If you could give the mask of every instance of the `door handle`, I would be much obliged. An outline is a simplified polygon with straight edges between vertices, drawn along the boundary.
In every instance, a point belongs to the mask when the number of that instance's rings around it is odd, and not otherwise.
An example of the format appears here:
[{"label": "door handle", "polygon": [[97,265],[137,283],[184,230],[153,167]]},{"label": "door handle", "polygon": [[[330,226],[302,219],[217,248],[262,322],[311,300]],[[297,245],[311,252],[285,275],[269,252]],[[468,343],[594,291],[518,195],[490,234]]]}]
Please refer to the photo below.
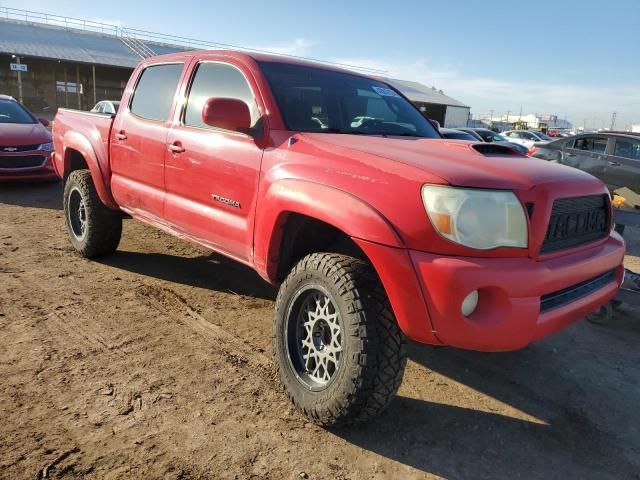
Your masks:
[{"label": "door handle", "polygon": [[617,162],[611,161],[609,161],[607,162],[609,166],[621,166],[621,164]]},{"label": "door handle", "polygon": [[123,140],[127,139],[127,136],[124,131],[120,131],[120,132],[115,133],[114,137],[118,140]]},{"label": "door handle", "polygon": [[577,154],[569,153],[565,153],[563,154],[567,157],[575,157],[576,155]]},{"label": "door handle", "polygon": [[173,153],[182,153],[186,150],[185,149],[180,142],[175,142],[172,144],[168,145],[168,150],[172,152]]}]

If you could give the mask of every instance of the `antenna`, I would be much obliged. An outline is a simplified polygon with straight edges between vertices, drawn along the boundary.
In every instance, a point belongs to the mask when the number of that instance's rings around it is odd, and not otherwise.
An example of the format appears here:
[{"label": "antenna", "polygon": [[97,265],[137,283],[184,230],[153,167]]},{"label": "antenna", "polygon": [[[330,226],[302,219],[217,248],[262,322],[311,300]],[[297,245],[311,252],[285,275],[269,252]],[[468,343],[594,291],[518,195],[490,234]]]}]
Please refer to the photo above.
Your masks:
[{"label": "antenna", "polygon": [[614,111],[612,115],[611,123],[610,128],[610,130],[614,130],[616,120],[617,112]]}]

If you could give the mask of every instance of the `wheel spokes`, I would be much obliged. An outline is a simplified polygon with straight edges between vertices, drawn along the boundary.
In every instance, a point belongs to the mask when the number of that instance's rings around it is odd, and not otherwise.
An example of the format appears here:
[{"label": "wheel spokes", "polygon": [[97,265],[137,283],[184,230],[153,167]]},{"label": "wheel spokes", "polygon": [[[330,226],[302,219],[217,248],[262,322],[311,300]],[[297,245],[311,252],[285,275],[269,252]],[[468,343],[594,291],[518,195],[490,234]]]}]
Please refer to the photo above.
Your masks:
[{"label": "wheel spokes", "polygon": [[339,365],[342,353],[342,333],[339,315],[331,298],[323,292],[314,290],[307,298],[298,313],[298,348],[304,371],[308,378],[321,386],[328,384],[337,370]]}]

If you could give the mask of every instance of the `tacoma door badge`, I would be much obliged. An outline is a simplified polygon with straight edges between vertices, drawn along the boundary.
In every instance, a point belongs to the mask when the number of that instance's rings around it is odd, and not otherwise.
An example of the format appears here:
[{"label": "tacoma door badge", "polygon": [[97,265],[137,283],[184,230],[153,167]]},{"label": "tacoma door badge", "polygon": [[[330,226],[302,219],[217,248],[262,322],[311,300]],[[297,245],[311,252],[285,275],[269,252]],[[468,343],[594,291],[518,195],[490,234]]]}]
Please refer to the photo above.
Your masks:
[{"label": "tacoma door badge", "polygon": [[237,201],[226,198],[216,194],[212,194],[211,197],[216,201],[230,206],[236,208],[241,208],[241,204]]}]

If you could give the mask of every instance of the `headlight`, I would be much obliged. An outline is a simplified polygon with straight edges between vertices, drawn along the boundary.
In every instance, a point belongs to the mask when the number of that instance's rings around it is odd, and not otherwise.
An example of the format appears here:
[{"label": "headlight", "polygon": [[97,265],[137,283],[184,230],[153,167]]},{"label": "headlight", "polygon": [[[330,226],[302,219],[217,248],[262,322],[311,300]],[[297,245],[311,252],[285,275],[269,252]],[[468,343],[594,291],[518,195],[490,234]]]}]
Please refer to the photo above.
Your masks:
[{"label": "headlight", "polygon": [[425,185],[422,189],[422,195],[425,208],[433,226],[444,237],[456,243],[475,249],[484,250],[500,247],[511,247],[526,248],[528,244],[528,233],[526,216],[521,204],[513,192],[508,191],[469,189],[430,185]]},{"label": "headlight", "polygon": [[38,146],[38,150],[51,151],[53,150],[53,143],[49,142],[51,143],[47,143],[41,144]]}]

